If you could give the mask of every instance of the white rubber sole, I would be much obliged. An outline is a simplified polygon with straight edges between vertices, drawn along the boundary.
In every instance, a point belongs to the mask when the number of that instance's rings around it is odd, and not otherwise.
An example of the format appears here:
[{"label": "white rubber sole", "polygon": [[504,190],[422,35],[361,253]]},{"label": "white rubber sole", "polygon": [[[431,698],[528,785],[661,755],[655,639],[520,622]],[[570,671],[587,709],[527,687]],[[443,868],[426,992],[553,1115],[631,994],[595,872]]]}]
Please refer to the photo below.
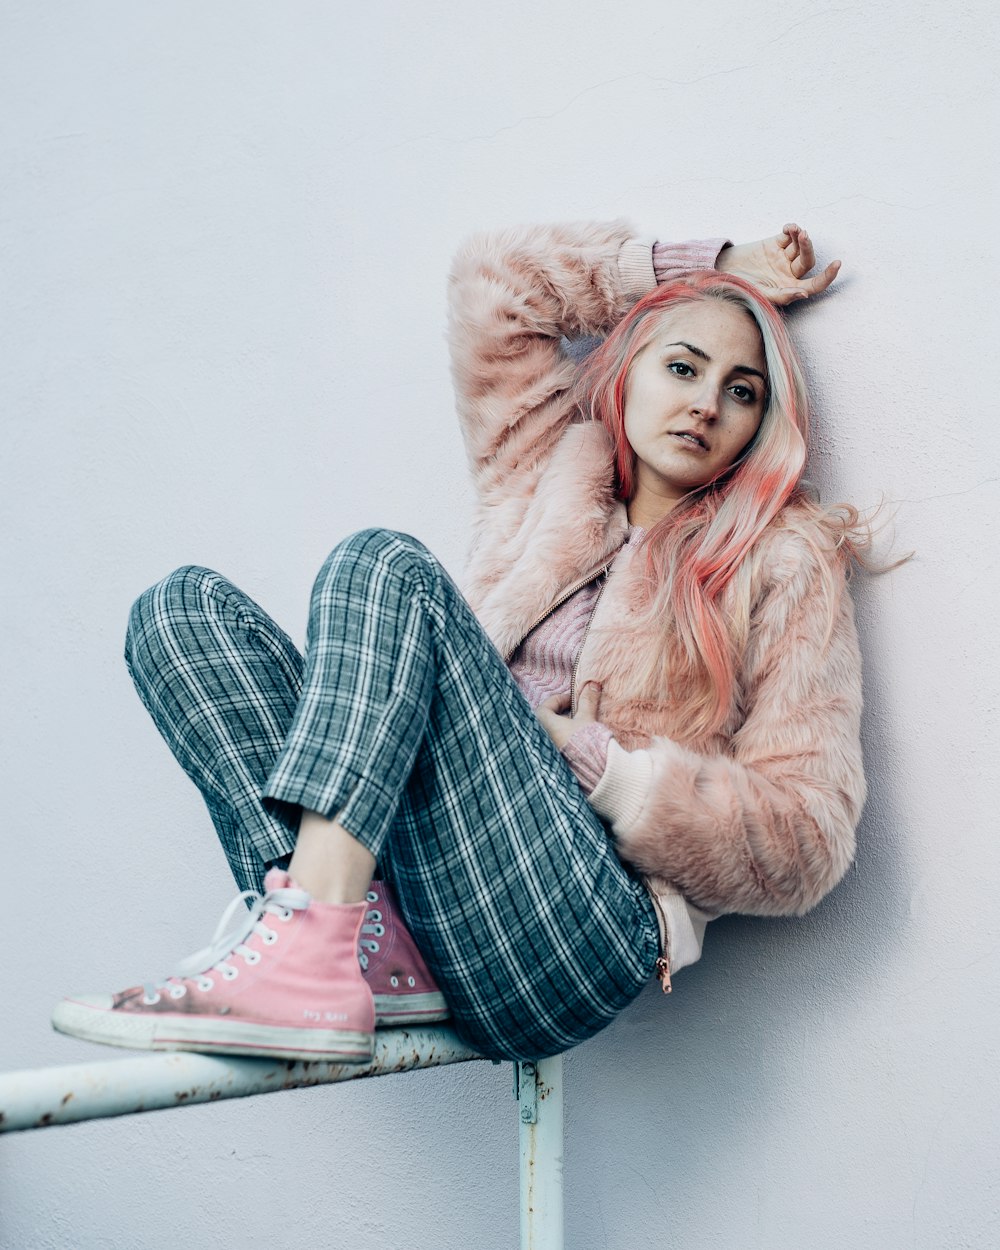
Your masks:
[{"label": "white rubber sole", "polygon": [[396,1026],[406,1024],[421,1024],[438,1022],[448,1019],[450,1014],[443,995],[438,991],[422,993],[374,995],[376,1025]]},{"label": "white rubber sole", "polygon": [[52,1016],[52,1025],[57,1031],[89,1041],[134,1049],[234,1054],[249,1057],[282,1058],[305,1061],[313,1060],[357,1064],[370,1062],[374,1054],[374,1034],[354,1031],[274,1026],[216,1017],[116,1013],[69,1000],[57,1004]]}]

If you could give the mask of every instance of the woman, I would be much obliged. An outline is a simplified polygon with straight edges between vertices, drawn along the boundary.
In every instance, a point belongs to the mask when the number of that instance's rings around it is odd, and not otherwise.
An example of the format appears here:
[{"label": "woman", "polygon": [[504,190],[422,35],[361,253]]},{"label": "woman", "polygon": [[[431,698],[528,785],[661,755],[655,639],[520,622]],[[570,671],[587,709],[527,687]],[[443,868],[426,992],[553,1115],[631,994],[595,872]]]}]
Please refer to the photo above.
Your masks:
[{"label": "woman", "polygon": [[[140,694],[182,764],[202,790],[240,886],[266,883],[247,920],[185,963],[170,978],[120,993],[65,999],[53,1017],[57,1029],[111,1044],[365,1062],[378,1024],[451,1017],[460,1033],[486,1056],[536,1058],[564,1050],[606,1026],[657,971],[666,990],[671,972],[699,957],[705,921],[725,911],[800,915],[837,883],[849,863],[864,790],[859,747],[860,663],[844,572],[859,543],[855,516],[824,513],[800,488],[807,418],[802,375],[774,305],[823,291],[837,275],[837,262],[810,279],[812,244],[796,225],[762,244],[644,245],[618,224],[517,230],[474,240],[459,253],[451,279],[451,343],[458,404],[479,493],[465,601],[432,556],[414,538],[370,529],[336,546],[313,587],[305,661],[263,611],[208,569],[183,568],[144,594],[132,611],[126,655]],[[608,335],[581,371],[563,339]]]}]

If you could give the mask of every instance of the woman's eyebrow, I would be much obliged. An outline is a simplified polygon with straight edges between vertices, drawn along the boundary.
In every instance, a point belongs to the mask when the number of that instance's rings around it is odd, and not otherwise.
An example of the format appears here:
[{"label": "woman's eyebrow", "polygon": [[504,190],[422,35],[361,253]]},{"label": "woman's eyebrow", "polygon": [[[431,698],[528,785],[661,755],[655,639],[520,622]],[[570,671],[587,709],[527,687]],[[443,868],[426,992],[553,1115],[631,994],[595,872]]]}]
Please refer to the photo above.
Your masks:
[{"label": "woman's eyebrow", "polygon": [[665,347],[674,346],[681,346],[685,348],[695,355],[709,363],[711,359],[710,356],[701,349],[687,342],[679,341],[674,343],[666,344]]},{"label": "woman's eyebrow", "polygon": [[[665,347],[674,346],[681,346],[707,362],[711,362],[711,357],[701,349],[689,343],[683,341],[679,341],[674,343],[664,345]],[[760,371],[755,368],[745,365],[736,365],[733,371],[752,375],[761,379],[761,381],[766,382],[766,376]]]}]

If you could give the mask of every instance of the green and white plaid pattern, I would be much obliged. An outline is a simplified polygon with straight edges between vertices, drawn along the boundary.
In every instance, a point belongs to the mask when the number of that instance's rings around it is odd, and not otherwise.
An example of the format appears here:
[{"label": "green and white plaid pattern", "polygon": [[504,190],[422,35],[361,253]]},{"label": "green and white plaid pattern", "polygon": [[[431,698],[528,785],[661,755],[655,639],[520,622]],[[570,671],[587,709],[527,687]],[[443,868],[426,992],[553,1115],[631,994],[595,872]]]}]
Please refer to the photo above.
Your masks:
[{"label": "green and white plaid pattern", "polygon": [[649,982],[658,950],[656,917],[645,889],[617,860],[603,826],[463,598],[435,558],[413,537],[368,529],[339,543],[325,564],[313,589],[305,663],[287,638],[257,605],[218,575],[197,567],[182,568],[141,596],[133,610],[125,656],[140,694],[179,761],[202,791],[240,888],[258,887],[265,864],[291,852],[300,806],[334,816],[374,853],[397,890],[404,917],[449,1003],[458,1031],[483,1053],[499,1058],[536,1058],[564,1050],[602,1029]]}]

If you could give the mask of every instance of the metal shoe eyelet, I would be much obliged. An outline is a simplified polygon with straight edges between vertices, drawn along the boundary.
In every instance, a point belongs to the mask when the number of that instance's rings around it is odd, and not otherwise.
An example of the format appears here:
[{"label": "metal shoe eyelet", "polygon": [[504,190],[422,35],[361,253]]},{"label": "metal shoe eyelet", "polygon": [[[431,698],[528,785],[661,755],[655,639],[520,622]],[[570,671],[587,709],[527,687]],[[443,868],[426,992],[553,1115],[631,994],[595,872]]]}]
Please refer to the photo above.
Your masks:
[{"label": "metal shoe eyelet", "polygon": [[372,903],[379,901],[379,897],[376,893],[372,891],[368,891],[366,895],[366,901]]},{"label": "metal shoe eyelet", "polygon": [[168,992],[170,997],[173,999],[179,999],[187,995],[187,990],[186,986],[182,984],[178,984],[169,988]]},{"label": "metal shoe eyelet", "polygon": [[199,978],[196,984],[198,989],[203,992],[206,992],[214,988],[214,981],[208,977]]},{"label": "metal shoe eyelet", "polygon": [[142,1001],[142,1005],[155,1005],[161,1001],[161,997],[158,992],[151,997],[144,995]]},{"label": "metal shoe eyelet", "polygon": [[230,981],[234,980],[238,977],[239,973],[238,969],[228,964],[221,967],[220,971],[223,979]]},{"label": "metal shoe eyelet", "polygon": [[262,936],[262,941],[267,945],[272,945],[278,941],[278,934],[273,930],[268,930],[266,934]]},{"label": "metal shoe eyelet", "polygon": [[397,988],[399,984],[398,977],[394,975],[390,977],[390,983],[393,988]]},{"label": "metal shoe eyelet", "polygon": [[291,920],[293,916],[293,910],[284,907],[279,914],[279,919],[284,922],[287,922]]},{"label": "metal shoe eyelet", "polygon": [[410,987],[415,987],[415,979],[411,976],[407,977],[407,982]]},{"label": "metal shoe eyelet", "polygon": [[262,957],[260,952],[255,950],[248,950],[243,956],[245,963],[252,966],[260,962]]},{"label": "metal shoe eyelet", "polygon": [[383,919],[382,913],[376,909],[372,909],[367,912],[366,917],[366,923],[380,923]]}]

